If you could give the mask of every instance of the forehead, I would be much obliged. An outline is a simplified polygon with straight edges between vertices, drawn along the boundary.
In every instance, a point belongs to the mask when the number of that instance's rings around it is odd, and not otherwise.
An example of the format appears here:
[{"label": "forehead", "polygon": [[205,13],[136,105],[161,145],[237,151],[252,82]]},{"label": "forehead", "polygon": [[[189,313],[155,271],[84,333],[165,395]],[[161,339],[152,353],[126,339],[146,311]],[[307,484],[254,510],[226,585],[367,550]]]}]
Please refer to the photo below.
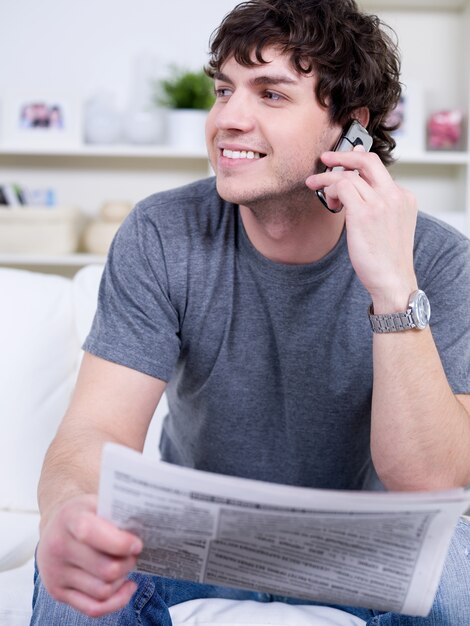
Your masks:
[{"label": "forehead", "polygon": [[256,58],[255,51],[253,50],[250,57],[252,65],[243,65],[238,62],[232,54],[221,66],[220,71],[224,75],[230,72],[238,72],[249,73],[250,76],[263,75],[267,76],[281,73],[287,78],[296,82],[301,82],[306,79],[310,82],[314,79],[313,73],[309,74],[301,73],[297,71],[292,62],[289,54],[278,48],[269,46],[263,49],[262,56],[264,63],[260,63]]}]

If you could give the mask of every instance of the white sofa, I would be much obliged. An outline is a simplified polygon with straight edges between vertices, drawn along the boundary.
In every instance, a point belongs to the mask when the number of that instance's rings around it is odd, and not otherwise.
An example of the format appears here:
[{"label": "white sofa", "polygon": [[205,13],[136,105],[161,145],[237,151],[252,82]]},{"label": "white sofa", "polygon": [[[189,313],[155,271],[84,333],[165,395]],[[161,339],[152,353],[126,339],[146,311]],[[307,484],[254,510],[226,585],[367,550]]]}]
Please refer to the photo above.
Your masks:
[{"label": "white sofa", "polygon": [[[69,401],[81,357],[80,347],[87,333],[95,310],[98,286],[102,270],[101,266],[90,266],[79,271],[74,279],[12,269],[0,268],[0,474],[1,478],[0,501],[0,626],[28,626],[30,617],[33,582],[33,556],[38,537],[38,515],[36,489],[43,457]],[[344,612],[324,607],[304,607],[213,599],[187,602],[172,609],[173,624],[190,626],[204,622],[206,626],[237,624],[315,626],[357,626],[365,622]],[[159,432],[160,416],[165,413],[166,403],[164,399],[159,405],[146,442],[146,449],[155,450]]]}]

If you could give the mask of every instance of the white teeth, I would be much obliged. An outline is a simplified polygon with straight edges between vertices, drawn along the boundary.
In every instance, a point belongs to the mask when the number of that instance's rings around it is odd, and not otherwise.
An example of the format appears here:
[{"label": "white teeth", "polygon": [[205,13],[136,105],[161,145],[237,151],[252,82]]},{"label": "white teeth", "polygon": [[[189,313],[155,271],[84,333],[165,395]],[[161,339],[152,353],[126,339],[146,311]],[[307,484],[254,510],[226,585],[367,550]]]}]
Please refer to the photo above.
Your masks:
[{"label": "white teeth", "polygon": [[235,150],[223,149],[222,153],[224,157],[235,159],[260,159],[260,153],[252,151],[244,151],[246,150],[239,151]]}]

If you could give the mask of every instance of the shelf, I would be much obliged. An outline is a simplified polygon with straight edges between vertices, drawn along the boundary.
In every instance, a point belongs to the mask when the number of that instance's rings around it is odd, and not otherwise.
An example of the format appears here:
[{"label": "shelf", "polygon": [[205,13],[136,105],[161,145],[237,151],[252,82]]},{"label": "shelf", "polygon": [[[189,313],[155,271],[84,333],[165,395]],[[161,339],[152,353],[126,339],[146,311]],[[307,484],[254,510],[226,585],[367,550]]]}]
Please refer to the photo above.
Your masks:
[{"label": "shelf", "polygon": [[49,266],[78,267],[93,264],[103,264],[107,260],[105,256],[83,253],[79,253],[64,255],[23,254],[23,253],[16,254],[12,253],[0,253],[0,265],[13,265],[36,266],[34,265]]},{"label": "shelf", "polygon": [[[173,148],[169,146],[135,146],[129,145],[89,146],[85,145],[77,148],[52,148],[0,147],[0,157],[18,156],[25,157],[76,157],[85,159],[90,157],[105,158],[121,158],[126,159],[130,158],[181,159],[209,160],[205,149],[189,149]],[[400,163],[427,164],[447,164],[466,165],[470,164],[470,153],[463,151],[419,151],[411,153],[404,153],[398,157]]]},{"label": "shelf", "polygon": [[39,157],[49,156],[66,157],[80,157],[127,158],[131,157],[138,158],[175,159],[195,159],[208,160],[206,148],[176,148],[163,145],[141,146],[116,144],[114,145],[84,145],[77,147],[56,147],[52,148],[42,147],[16,147],[0,146],[0,156],[16,156]]},{"label": "shelf", "polygon": [[464,10],[469,4],[469,0],[359,0],[358,4],[365,10],[381,11],[386,9],[401,10],[430,10],[459,11]]},{"label": "shelf", "polygon": [[401,155],[397,154],[397,164],[413,164],[460,165],[470,165],[470,156],[468,152],[460,151],[418,151],[411,153],[404,153]]}]

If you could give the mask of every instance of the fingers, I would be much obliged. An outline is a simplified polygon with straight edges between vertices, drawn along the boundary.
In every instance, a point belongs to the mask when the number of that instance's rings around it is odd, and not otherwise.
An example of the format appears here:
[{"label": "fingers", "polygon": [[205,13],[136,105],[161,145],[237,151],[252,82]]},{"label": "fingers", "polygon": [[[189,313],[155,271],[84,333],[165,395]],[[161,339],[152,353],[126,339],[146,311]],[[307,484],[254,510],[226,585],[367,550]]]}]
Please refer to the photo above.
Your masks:
[{"label": "fingers", "polygon": [[324,164],[329,168],[340,166],[346,170],[357,170],[362,178],[374,187],[393,184],[393,180],[376,153],[366,153],[361,145],[353,150],[348,152],[325,152],[321,158]]},{"label": "fingers", "polygon": [[128,532],[120,530],[108,521],[98,517],[93,512],[85,512],[78,517],[68,520],[67,529],[71,534],[79,543],[84,544],[107,554],[121,557],[126,556],[136,555],[140,553],[142,549],[142,542],[138,537]]},{"label": "fingers", "polygon": [[321,159],[329,169],[321,174],[316,174],[307,178],[306,185],[313,190],[323,189],[330,209],[334,209],[343,206],[356,209],[367,205],[375,210],[385,205],[384,198],[395,198],[402,193],[377,155],[373,153],[365,153],[363,146],[357,146],[350,152],[324,152]]},{"label": "fingers", "polygon": [[305,184],[312,190],[323,189],[329,208],[333,209],[344,206],[348,251],[352,265],[358,277],[371,296],[373,301],[386,298],[402,289],[402,285],[411,286],[416,284],[413,257],[413,246],[417,212],[417,206],[413,195],[396,184],[377,155],[365,152],[361,147],[349,152],[327,152],[322,155],[322,160],[329,170],[309,177]]},{"label": "fingers", "polygon": [[56,511],[43,527],[37,553],[37,559],[42,581],[51,596],[91,616],[103,615],[121,608],[127,604],[135,590],[135,585],[127,580],[128,573],[135,567],[137,556],[142,549],[142,541],[131,533],[118,529],[112,524],[96,515],[96,499],[91,499],[87,496],[80,496],[70,500]]},{"label": "fingers", "polygon": [[136,590],[136,584],[131,581],[126,581],[118,590],[118,591],[109,597],[103,600],[96,599],[77,589],[64,589],[59,597],[55,598],[69,605],[90,617],[99,617],[119,610],[123,608],[128,604]]},{"label": "fingers", "polygon": [[336,202],[339,195],[334,185],[342,183],[343,191],[347,192],[350,188],[346,181],[352,182],[361,195],[365,202],[374,200],[369,188],[380,190],[380,194],[387,194],[396,187],[395,183],[377,155],[373,153],[365,153],[363,146],[357,146],[350,152],[326,152],[322,154],[322,162],[330,169],[320,174],[315,174],[307,178],[306,184],[311,190],[323,189],[331,199],[332,204]]},{"label": "fingers", "polygon": [[343,171],[341,172],[328,172],[321,175],[321,180],[316,176],[309,177],[306,182],[307,186],[313,190],[322,188],[327,200],[329,208],[334,210],[344,205],[357,207],[366,203],[374,204],[376,207],[379,199],[375,190],[364,180],[359,175],[358,171]]},{"label": "fingers", "polygon": [[67,579],[62,581],[64,589],[80,589],[86,595],[98,601],[105,601],[115,594],[127,580],[127,576],[114,580],[111,582],[107,582],[98,575],[94,576],[78,568],[69,568],[67,574]]},{"label": "fingers", "polygon": [[[77,568],[100,579],[104,582],[109,583],[125,578],[129,572],[136,566],[136,556],[131,556],[119,557],[111,555],[93,548],[86,544],[75,541],[70,541],[65,545],[58,545],[55,551],[59,559],[63,561],[67,568]],[[70,584],[69,579],[62,578],[62,582]],[[54,556],[54,549],[52,553]]]}]

